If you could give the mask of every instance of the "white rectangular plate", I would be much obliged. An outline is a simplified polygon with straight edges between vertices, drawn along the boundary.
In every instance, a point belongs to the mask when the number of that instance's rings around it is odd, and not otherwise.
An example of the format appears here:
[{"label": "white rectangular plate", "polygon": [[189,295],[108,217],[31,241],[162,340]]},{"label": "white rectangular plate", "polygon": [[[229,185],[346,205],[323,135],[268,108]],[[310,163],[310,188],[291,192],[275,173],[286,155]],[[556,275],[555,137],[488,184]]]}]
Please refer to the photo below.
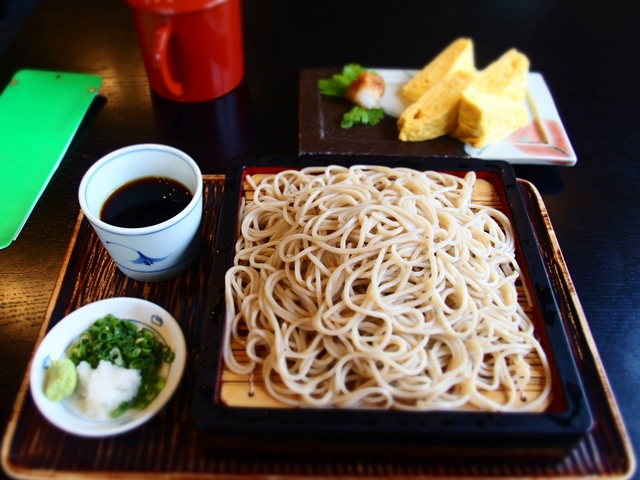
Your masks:
[{"label": "white rectangular plate", "polygon": [[[528,93],[524,103],[529,113],[529,123],[502,140],[477,149],[468,144],[463,145],[465,152],[471,157],[489,160],[503,160],[513,164],[528,164],[574,166],[577,159],[546,83],[540,73],[528,73]],[[388,115],[398,118],[410,103],[401,93],[402,87],[418,70],[382,69],[373,69],[385,80],[386,86],[385,93],[381,101],[381,105]]]}]

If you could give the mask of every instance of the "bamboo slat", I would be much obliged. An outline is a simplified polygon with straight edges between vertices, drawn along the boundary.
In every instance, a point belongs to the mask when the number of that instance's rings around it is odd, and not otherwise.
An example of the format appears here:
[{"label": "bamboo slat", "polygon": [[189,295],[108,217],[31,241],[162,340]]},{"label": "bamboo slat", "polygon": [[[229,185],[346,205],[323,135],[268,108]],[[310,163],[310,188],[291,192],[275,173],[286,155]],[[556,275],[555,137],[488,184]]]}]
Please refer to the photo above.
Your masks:
[{"label": "bamboo slat", "polygon": [[[251,375],[239,375],[232,372],[224,365],[221,380],[220,398],[227,405],[231,407],[278,408],[292,408],[270,396],[259,368]],[[514,406],[517,408],[538,398],[542,392],[545,381],[545,373],[539,357],[536,352],[525,359],[532,367],[531,373],[532,378],[521,394],[526,401],[518,400]],[[474,185],[471,201],[478,204],[495,208],[504,211],[501,200],[492,184],[487,180],[478,178]],[[245,178],[244,187],[245,198],[248,203],[253,199],[253,185],[257,185],[268,175],[264,174],[254,174]],[[526,293],[522,284],[518,283],[517,288],[518,300],[526,315],[532,318],[533,310],[527,299]],[[247,357],[243,346],[233,339],[231,347],[236,358],[242,363],[246,361]],[[485,397],[495,401],[504,399],[507,395],[503,390],[493,392],[486,392]],[[552,394],[533,411],[544,411],[554,400]],[[474,409],[468,405],[462,409]]]}]

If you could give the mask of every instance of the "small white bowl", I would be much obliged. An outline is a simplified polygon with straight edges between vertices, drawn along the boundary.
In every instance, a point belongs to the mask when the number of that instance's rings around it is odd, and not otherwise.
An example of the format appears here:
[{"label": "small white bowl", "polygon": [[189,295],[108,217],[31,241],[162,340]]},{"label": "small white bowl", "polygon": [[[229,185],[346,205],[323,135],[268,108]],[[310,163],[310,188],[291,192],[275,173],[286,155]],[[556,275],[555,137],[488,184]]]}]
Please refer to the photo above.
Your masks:
[{"label": "small white bowl", "polygon": [[[186,358],[186,345],[183,333],[178,323],[168,312],[157,305],[142,299],[119,297],[98,301],[82,307],[68,315],[52,328],[38,347],[32,361],[30,373],[30,385],[32,396],[36,405],[45,418],[57,427],[69,433],[85,437],[101,437],[119,434],[135,428],[151,418],[165,405],[177,388],[184,370]],[[130,409],[118,418],[104,421],[91,419],[83,415],[80,401],[76,393],[60,402],[51,401],[44,395],[45,374],[51,360],[58,360],[65,357],[69,346],[98,319],[110,313],[121,319],[131,320],[154,331],[157,337],[172,349],[175,354],[175,360],[170,364],[163,363],[159,374],[166,379],[166,384],[155,399],[143,410]]]}]

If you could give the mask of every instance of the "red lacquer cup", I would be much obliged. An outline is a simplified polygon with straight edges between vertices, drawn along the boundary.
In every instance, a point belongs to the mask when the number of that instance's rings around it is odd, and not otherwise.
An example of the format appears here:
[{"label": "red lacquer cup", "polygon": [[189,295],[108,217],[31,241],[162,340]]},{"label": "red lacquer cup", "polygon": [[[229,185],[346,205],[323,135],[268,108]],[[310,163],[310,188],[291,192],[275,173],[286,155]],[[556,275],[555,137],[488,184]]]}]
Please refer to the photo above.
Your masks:
[{"label": "red lacquer cup", "polygon": [[140,46],[150,86],[158,94],[173,101],[196,102],[214,99],[224,95],[234,89],[243,78],[244,64],[240,0],[126,0],[132,9]]}]

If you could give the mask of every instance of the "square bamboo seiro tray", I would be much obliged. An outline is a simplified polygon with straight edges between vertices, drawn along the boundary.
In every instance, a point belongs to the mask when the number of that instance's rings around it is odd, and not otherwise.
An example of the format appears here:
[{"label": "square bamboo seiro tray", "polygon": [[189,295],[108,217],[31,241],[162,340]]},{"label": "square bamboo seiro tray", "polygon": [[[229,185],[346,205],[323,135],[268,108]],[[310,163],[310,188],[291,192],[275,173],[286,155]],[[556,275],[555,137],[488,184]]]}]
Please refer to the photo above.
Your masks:
[{"label": "square bamboo seiro tray", "polygon": [[[206,324],[203,337],[204,362],[199,370],[200,393],[194,405],[195,420],[206,430],[231,436],[266,439],[288,443],[288,448],[303,449],[312,445],[338,442],[354,445],[365,451],[375,448],[395,449],[403,454],[414,450],[424,455],[425,449],[443,454],[489,454],[507,450],[513,455],[561,455],[571,449],[592,428],[592,418],[558,310],[512,168],[506,162],[485,162],[467,159],[405,159],[314,156],[304,157],[240,157],[230,166],[221,207],[212,272],[209,309],[212,313],[212,321]],[[226,367],[222,358],[224,332],[227,320],[224,304],[224,274],[232,265],[238,228],[240,206],[251,199],[252,192],[246,190],[246,176],[272,173],[286,169],[330,165],[378,165],[428,170],[459,175],[474,171],[479,180],[473,194],[473,200],[497,208],[509,217],[516,235],[516,253],[526,285],[518,284],[518,299],[532,320],[551,366],[553,380],[550,400],[537,411],[500,413],[467,409],[431,410],[412,412],[374,408],[296,408],[281,404],[272,398],[266,390],[259,371],[253,375],[236,375]],[[534,356],[529,359],[535,377],[523,396],[529,401],[540,394],[540,360]],[[242,347],[234,342],[230,346],[242,358]],[[529,292],[531,303],[527,302],[525,291]]]}]

